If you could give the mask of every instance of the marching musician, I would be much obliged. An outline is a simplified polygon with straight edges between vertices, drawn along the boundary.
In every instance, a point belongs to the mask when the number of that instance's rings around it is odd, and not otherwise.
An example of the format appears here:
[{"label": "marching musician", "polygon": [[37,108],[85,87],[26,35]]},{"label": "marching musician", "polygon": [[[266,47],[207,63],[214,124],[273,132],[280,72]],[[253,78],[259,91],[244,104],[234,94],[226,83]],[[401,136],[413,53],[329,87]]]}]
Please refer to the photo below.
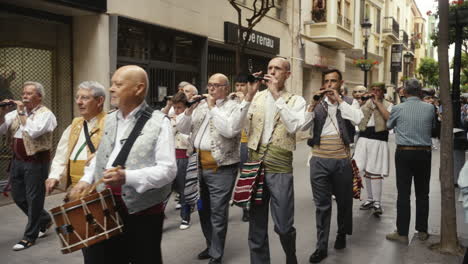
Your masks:
[{"label": "marching musician", "polygon": [[[93,156],[99,145],[103,132],[106,114],[103,109],[105,98],[105,89],[100,83],[93,81],[86,81],[79,84],[75,100],[81,116],[73,119],[72,123],[63,133],[56,149],[55,155],[51,165],[51,169],[46,184],[46,192],[49,194],[58,186],[60,181],[65,190],[70,186],[75,186],[84,174],[84,168],[88,160]],[[86,260],[86,247],[81,250]]]},{"label": "marching musician", "polygon": [[[50,153],[53,143],[52,138],[52,134],[57,125],[56,116],[46,107],[42,103],[45,94],[43,85],[37,82],[33,82],[27,81],[23,85],[22,101],[15,101],[8,99],[3,100],[0,109],[0,134],[6,134],[8,144],[11,144],[13,155],[10,170],[10,179],[13,199],[17,205],[28,217],[28,221],[23,236],[22,240],[13,246],[13,250],[17,251],[26,249],[33,245],[38,237],[44,236],[51,223],[51,218],[47,212],[43,209],[45,197],[45,179],[47,178],[50,162]],[[16,105],[16,110],[9,112],[14,105]]]},{"label": "marching musician", "polygon": [[331,69],[324,72],[322,89],[315,93],[313,102],[308,108],[306,114],[306,123],[303,129],[310,127],[313,137],[308,143],[312,148],[312,158],[310,162],[310,174],[313,197],[316,206],[317,238],[316,249],[309,259],[310,263],[319,263],[328,256],[328,244],[332,207],[332,194],[336,196],[337,208],[337,217],[338,227],[336,240],[334,245],[334,249],[344,249],[346,245],[346,235],[352,235],[353,174],[349,154],[349,144],[353,142],[353,138],[355,131],[355,125],[361,121],[363,115],[358,103],[355,99],[343,96],[339,92],[341,86],[344,82],[340,71],[336,69]]},{"label": "marching musician", "polygon": [[77,93],[75,99],[81,117],[73,119],[72,124],[66,128],[62,135],[57,147],[48,178],[46,181],[46,190],[49,195],[59,183],[61,179],[65,188],[76,185],[83,175],[86,162],[90,159],[97,149],[103,132],[106,114],[103,109],[105,98],[105,89],[100,83],[93,81],[86,81],[79,84]]},{"label": "marching musician", "polygon": [[382,186],[383,178],[389,175],[389,155],[388,140],[389,132],[387,128],[386,123],[389,118],[391,110],[393,105],[385,100],[384,96],[386,92],[386,88],[384,83],[373,83],[370,87],[370,94],[367,94],[369,98],[361,107],[363,114],[363,118],[359,124],[359,139],[356,144],[354,158],[359,169],[364,176],[367,192],[367,199],[360,207],[361,210],[373,210],[374,216],[379,216],[384,212],[381,206]]},{"label": "marching musician", "polygon": [[[268,65],[268,72],[263,77],[268,89],[255,94],[248,113],[248,147],[252,160],[257,160],[264,155],[265,177],[263,205],[253,204],[250,211],[249,233],[248,237],[250,252],[250,259],[252,264],[270,263],[270,258],[268,232],[268,212],[270,207],[275,231],[278,235],[286,257],[286,264],[297,264],[296,249],[296,230],[294,226],[294,180],[292,168],[293,152],[296,147],[296,133],[304,122],[304,114],[306,103],[303,98],[288,91],[285,83],[291,74],[289,61],[280,57],[271,59]],[[258,90],[259,82],[248,84],[249,93]],[[256,85],[256,89],[249,88]]]},{"label": "marching musician", "polygon": [[[104,126],[104,133],[95,156],[85,170],[84,175],[71,191],[71,197],[90,187],[92,183],[102,180],[104,184],[99,184],[96,191],[102,191],[105,186],[112,189],[124,227],[123,233],[87,248],[87,256],[86,263],[98,264],[107,263],[162,263],[161,246],[165,202],[171,191],[171,186],[177,171],[174,141],[170,120],[159,111],[153,111],[145,101],[149,81],[146,71],[139,66],[129,65],[117,69],[112,78],[112,85],[109,90],[111,98],[111,104],[119,109],[107,115]],[[124,157],[124,164],[112,166]],[[134,144],[124,144],[128,141]],[[129,138],[132,133],[135,137]]]},{"label": "marching musician", "polygon": [[[191,143],[199,155],[201,167],[200,188],[202,208],[199,212],[202,230],[206,240],[207,248],[198,254],[198,259],[210,259],[210,264],[221,263],[224,252],[224,247],[227,230],[229,201],[231,196],[238,171],[240,135],[243,120],[247,113],[249,102],[245,101],[239,104],[233,100],[228,100],[229,80],[224,74],[216,73],[209,78],[207,86],[209,93],[205,101],[193,105],[182,114],[177,117],[177,127],[180,132],[191,135]],[[194,100],[200,96],[194,96]]]}]

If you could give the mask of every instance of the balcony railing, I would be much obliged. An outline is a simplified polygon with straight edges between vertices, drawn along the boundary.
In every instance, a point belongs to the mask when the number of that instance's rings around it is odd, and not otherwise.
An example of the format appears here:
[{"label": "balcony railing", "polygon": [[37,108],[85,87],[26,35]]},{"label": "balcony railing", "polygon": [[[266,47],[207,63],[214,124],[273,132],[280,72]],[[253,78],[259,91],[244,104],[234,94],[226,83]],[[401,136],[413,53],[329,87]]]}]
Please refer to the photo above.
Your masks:
[{"label": "balcony railing", "polygon": [[399,25],[397,21],[392,17],[384,17],[384,26],[383,31],[384,33],[393,34],[396,39],[399,39]]},{"label": "balcony railing", "polygon": [[342,26],[348,30],[351,30],[351,20],[344,16],[340,14],[338,14],[337,19],[337,24],[341,26]]},{"label": "balcony railing", "polygon": [[408,47],[409,42],[409,38],[407,33],[403,30],[401,30],[402,34],[402,42],[401,42],[404,46]]},{"label": "balcony railing", "polygon": [[343,26],[343,16],[340,14],[338,14],[337,19],[337,24],[341,26]]},{"label": "balcony railing", "polygon": [[344,17],[344,27],[349,30],[351,30],[351,20],[346,17]]}]

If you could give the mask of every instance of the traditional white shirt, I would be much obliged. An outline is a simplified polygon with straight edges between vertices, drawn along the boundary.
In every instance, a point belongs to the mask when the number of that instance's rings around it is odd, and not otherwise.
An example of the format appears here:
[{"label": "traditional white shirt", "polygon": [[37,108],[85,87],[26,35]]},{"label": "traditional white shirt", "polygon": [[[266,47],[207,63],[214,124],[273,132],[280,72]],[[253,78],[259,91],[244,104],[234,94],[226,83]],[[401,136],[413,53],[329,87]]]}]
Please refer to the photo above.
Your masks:
[{"label": "traditional white shirt", "polygon": [[[291,107],[287,105],[285,100],[281,97],[276,100],[276,102],[272,95],[268,90],[265,100],[265,112],[264,127],[262,137],[262,144],[268,144],[273,132],[276,113],[279,111],[280,118],[289,133],[296,133],[302,126],[304,122],[304,112],[306,108],[306,102],[302,96],[297,96],[293,106]],[[251,115],[253,113],[250,111]]]},{"label": "traditional white shirt", "polygon": [[[26,122],[23,126],[21,123],[19,129],[15,132],[14,138],[23,139],[22,132],[25,132],[34,139],[49,132],[53,132],[57,125],[56,116],[50,111],[46,112],[36,114],[33,121],[29,118],[26,119]],[[18,115],[17,110],[13,110],[15,111],[10,112],[5,115],[5,122],[0,125],[0,133],[1,135],[5,134],[15,119]],[[36,110],[40,107],[38,106],[30,112],[25,111],[26,115],[29,116],[33,114],[35,110]]]},{"label": "traditional white shirt", "polygon": [[[357,100],[353,99],[352,104],[350,105],[344,101],[340,105],[336,101],[333,105],[329,100],[327,96],[325,99],[321,102],[328,105],[328,115],[325,121],[322,131],[321,136],[334,135],[338,134],[338,125],[336,115],[337,110],[339,109],[341,113],[342,118],[351,121],[355,125],[359,123],[363,117],[363,114],[360,108],[359,104]],[[313,125],[313,120],[315,116],[314,112],[305,111],[305,120],[306,120],[302,129],[305,130],[309,128]]]},{"label": "traditional white shirt", "polygon": [[[373,127],[375,126],[374,113],[372,113],[370,118],[367,124],[367,127]],[[390,114],[393,106],[393,105],[394,104],[389,104],[388,108],[387,106],[387,110]],[[376,106],[373,102],[371,105],[372,109],[375,109],[376,107]]]},{"label": "traditional white shirt", "polygon": [[[207,115],[194,139],[194,147],[197,149],[211,151],[211,135],[208,126],[209,122],[212,121],[213,125],[221,135],[227,138],[232,138],[241,132],[243,121],[247,115],[250,104],[250,102],[244,101],[236,106],[241,109],[235,110],[231,113],[227,113],[223,106],[226,99],[218,99],[214,108],[208,111]],[[184,114],[186,113],[177,116],[177,125],[180,132],[187,134],[191,132],[192,116]],[[200,103],[205,104],[206,100]],[[197,111],[199,106],[193,111]]]},{"label": "traditional white shirt", "polygon": [[[71,153],[70,157],[67,157],[69,140],[71,131],[71,125],[69,125],[63,133],[57,146],[54,158],[51,164],[50,172],[48,178],[60,179],[60,177],[64,170],[65,170],[69,160],[74,160],[78,152],[82,145],[86,143],[86,140],[84,132],[84,125],[80,132],[79,137]],[[87,145],[78,155],[76,159],[82,161],[88,159]],[[97,117],[93,117],[90,121],[86,121],[88,126],[88,130],[91,131],[93,130],[97,123]]]},{"label": "traditional white shirt", "polygon": [[[164,118],[162,123],[160,133],[154,151],[156,165],[139,169],[130,170],[128,169],[125,170],[126,178],[126,184],[134,188],[137,192],[142,193],[148,190],[156,188],[160,188],[172,182],[177,172],[174,139],[172,132],[172,127],[169,119]],[[117,111],[117,131],[115,141],[115,146],[108,160],[106,169],[112,168],[112,164],[123,146],[124,142],[124,133],[130,126],[136,122],[136,113],[143,107],[142,103],[124,118],[120,110]],[[85,167],[84,174],[80,181],[84,181],[91,184],[94,180],[94,175],[96,163],[96,156],[90,162],[89,166]],[[99,156],[99,149],[95,154]]]},{"label": "traditional white shirt", "polygon": [[175,142],[175,148],[178,149],[188,149],[190,145],[189,138],[190,140],[190,136],[179,131],[178,130],[176,124],[176,117],[175,113],[173,117],[171,117],[171,122],[174,136]]}]

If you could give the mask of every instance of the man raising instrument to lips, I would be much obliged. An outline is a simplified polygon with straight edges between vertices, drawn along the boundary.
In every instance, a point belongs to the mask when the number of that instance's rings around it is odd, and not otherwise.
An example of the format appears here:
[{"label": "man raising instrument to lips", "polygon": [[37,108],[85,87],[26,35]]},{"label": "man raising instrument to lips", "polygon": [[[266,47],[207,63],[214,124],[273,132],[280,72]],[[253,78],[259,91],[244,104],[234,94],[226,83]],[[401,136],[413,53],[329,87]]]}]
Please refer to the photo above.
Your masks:
[{"label": "man raising instrument to lips", "polygon": [[15,101],[6,99],[1,102],[5,103],[16,104],[17,110],[7,113],[12,106],[6,106],[0,107],[0,135],[6,134],[8,143],[12,146],[13,157],[10,170],[10,177],[13,199],[17,205],[28,217],[28,222],[26,226],[22,240],[13,246],[13,250],[17,251],[28,248],[35,243],[36,238],[43,236],[45,232],[51,224],[51,219],[48,213],[43,209],[45,197],[45,188],[44,184],[47,177],[50,163],[50,151],[53,145],[52,134],[57,125],[56,119],[53,113],[41,103],[45,95],[43,86],[37,82],[25,82],[23,85],[22,101]]}]

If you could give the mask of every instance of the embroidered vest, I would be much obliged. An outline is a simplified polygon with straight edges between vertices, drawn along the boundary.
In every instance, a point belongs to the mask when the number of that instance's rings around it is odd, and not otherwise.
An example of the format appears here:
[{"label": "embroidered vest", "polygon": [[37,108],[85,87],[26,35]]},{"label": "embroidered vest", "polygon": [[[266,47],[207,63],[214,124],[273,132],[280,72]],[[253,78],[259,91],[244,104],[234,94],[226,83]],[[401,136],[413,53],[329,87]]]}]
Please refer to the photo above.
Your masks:
[{"label": "embroidered vest", "polygon": [[[372,100],[368,100],[361,108],[362,111],[364,116],[358,127],[360,131],[365,131],[368,123],[372,115],[373,113],[374,115],[375,129],[375,132],[379,132],[386,131],[387,129],[386,122],[376,106],[372,103]],[[383,104],[386,110],[389,107],[390,103],[388,102],[384,99]]]},{"label": "embroidered vest", "polygon": [[[139,169],[156,165],[155,154],[155,147],[157,143],[161,128],[162,121],[166,116],[159,111],[154,111],[151,118],[147,122],[132,147],[124,167],[130,170],[135,169]],[[151,207],[162,202],[167,198],[171,191],[171,183],[160,188],[155,188],[139,194],[133,187],[126,185],[122,185],[122,198],[130,214],[136,213]],[[117,111],[107,114],[104,127],[104,135],[101,139],[99,150],[96,154],[96,169],[94,173],[94,181],[96,182],[101,178],[107,164],[110,156],[116,143],[115,141],[117,130]],[[144,110],[151,111],[153,110],[145,103],[141,110],[136,114],[136,118],[125,132],[123,138],[127,138],[135,125],[136,121]],[[97,191],[102,191],[105,185],[102,184],[97,187]]]},{"label": "embroidered vest", "polygon": [[[205,133],[209,132],[211,140],[210,147],[211,145],[211,153],[218,166],[225,166],[237,163],[240,161],[240,141],[241,133],[232,138],[227,138],[221,135],[210,120],[207,129]],[[208,114],[209,109],[207,103],[203,103],[196,108],[192,115],[191,143],[193,147],[195,142],[194,142],[197,135],[205,118]],[[226,113],[230,114],[234,111],[239,111],[238,103],[233,100],[225,100],[221,106]]]},{"label": "embroidered vest", "polygon": [[[260,145],[262,138],[264,126],[265,116],[265,109],[267,106],[265,103],[268,94],[268,90],[265,90],[258,93],[254,98],[251,105],[252,109],[251,111],[253,114],[249,118],[249,134],[248,147],[253,150],[257,151]],[[296,147],[296,133],[289,133],[280,118],[279,123],[276,128],[273,132],[271,142],[272,140],[272,145],[288,151],[294,151]],[[298,96],[285,91],[281,96],[285,101],[292,96],[287,105],[293,107]]]},{"label": "embroidered vest", "polygon": [[[25,149],[28,156],[32,156],[38,152],[49,150],[51,150],[53,146],[53,133],[51,132],[46,133],[34,139],[25,132],[23,131],[22,133]],[[16,116],[11,125],[7,133],[7,141],[10,146],[14,136],[14,135],[19,128],[20,124],[19,116]],[[36,111],[35,111],[27,118],[33,120],[34,120],[35,116],[39,114],[47,112],[51,112],[47,107],[43,106],[39,106]]]},{"label": "embroidered vest", "polygon": [[[314,111],[315,115],[313,122],[314,122],[313,128],[313,137],[311,141],[308,141],[309,146],[320,145],[320,140],[324,124],[328,116],[326,106],[328,104],[324,103],[326,105],[324,108],[323,104],[319,104],[315,107]],[[349,145],[349,144],[354,142],[355,128],[351,121],[342,118],[340,109],[337,109],[336,116],[337,121],[338,129],[343,140],[345,145]],[[342,103],[347,103],[352,106],[353,98],[343,96],[342,98],[344,102]]]},{"label": "embroidered vest", "polygon": [[[81,131],[83,128],[84,117],[78,117],[73,119],[70,130],[70,137],[69,135],[67,154],[68,160],[73,159],[71,155],[79,138]],[[101,111],[96,117],[97,119],[95,127],[89,131],[90,136],[92,133],[91,140],[97,151],[103,132],[104,128],[104,124],[106,117],[106,113]],[[60,184],[66,188],[71,184],[69,175],[70,171],[70,165],[68,161],[66,168],[61,176],[60,180]],[[86,147],[88,160],[91,156],[91,153],[88,147]]]}]

